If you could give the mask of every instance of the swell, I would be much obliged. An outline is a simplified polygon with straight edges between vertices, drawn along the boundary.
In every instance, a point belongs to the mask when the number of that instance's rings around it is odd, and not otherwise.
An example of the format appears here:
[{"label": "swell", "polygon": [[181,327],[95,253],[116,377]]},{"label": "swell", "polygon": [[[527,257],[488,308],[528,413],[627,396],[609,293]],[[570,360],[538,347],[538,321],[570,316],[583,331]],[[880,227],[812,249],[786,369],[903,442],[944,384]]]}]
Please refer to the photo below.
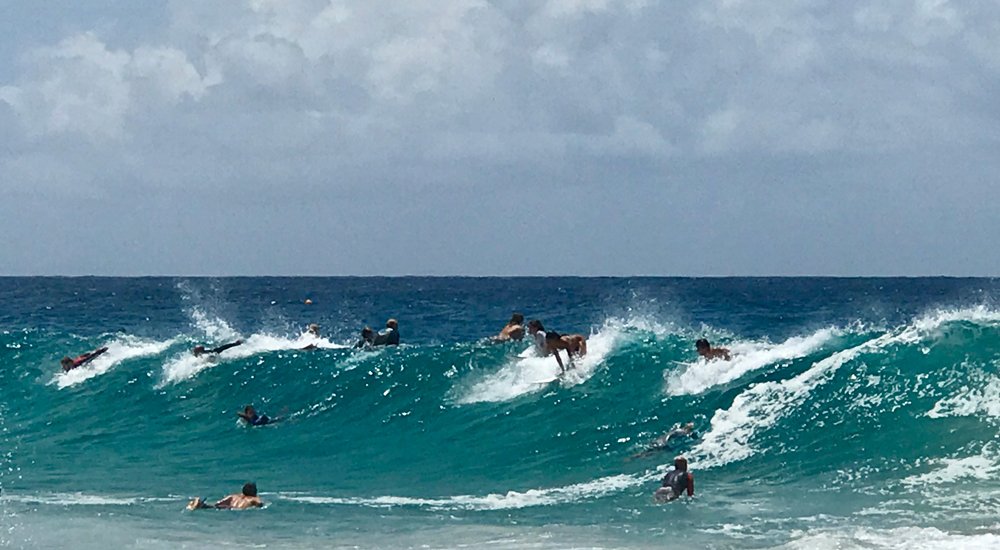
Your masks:
[{"label": "swell", "polygon": [[[624,497],[653,480],[672,456],[656,455],[629,461],[646,443],[682,421],[694,421],[703,437],[689,451],[694,468],[711,473],[716,483],[817,483],[832,490],[917,492],[925,483],[951,483],[996,471],[999,457],[992,444],[999,410],[1000,383],[995,374],[1000,346],[1000,316],[986,307],[931,312],[895,326],[829,326],[778,340],[725,335],[720,342],[734,350],[733,361],[697,361],[690,344],[701,331],[648,319],[607,319],[591,333],[592,353],[565,381],[537,384],[556,368],[553,360],[521,356],[525,345],[489,345],[479,342],[409,345],[367,353],[325,339],[319,349],[304,351],[305,335],[249,333],[246,344],[212,363],[193,363],[187,350],[214,328],[158,339],[115,333],[88,339],[41,330],[8,331],[0,336],[3,370],[4,425],[14,462],[33,465],[27,484],[56,487],[66,484],[71,463],[73,484],[83,491],[160,495],[156,480],[165,475],[184,487],[216,483],[219,468],[276,482],[287,499],[322,505],[409,506],[437,509],[495,510]],[[78,347],[109,345],[108,356],[70,374],[52,374],[53,341],[71,341]],[[249,402],[282,421],[260,430],[239,425],[234,414]],[[218,338],[241,335],[233,329],[214,332]],[[202,325],[219,328],[224,322],[205,318]]]}]

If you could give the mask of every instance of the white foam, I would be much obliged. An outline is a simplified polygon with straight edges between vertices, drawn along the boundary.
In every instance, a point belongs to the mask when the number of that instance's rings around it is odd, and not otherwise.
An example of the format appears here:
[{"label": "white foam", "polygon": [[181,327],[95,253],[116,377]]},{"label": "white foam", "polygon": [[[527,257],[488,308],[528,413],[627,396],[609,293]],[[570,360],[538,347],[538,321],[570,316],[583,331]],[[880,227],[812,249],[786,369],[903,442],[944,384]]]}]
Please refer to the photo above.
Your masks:
[{"label": "white foam", "polygon": [[814,388],[826,382],[843,365],[863,353],[873,353],[895,344],[913,344],[937,336],[942,325],[958,321],[991,322],[1000,321],[1000,314],[978,307],[972,309],[939,311],[917,319],[910,325],[901,327],[854,347],[836,353],[815,363],[810,369],[790,379],[759,384],[750,387],[736,397],[729,409],[718,409],[711,420],[711,428],[690,454],[700,459],[698,467],[707,468],[722,465],[747,458],[754,452],[750,442],[754,435],[773,426],[777,421],[791,412],[805,400]]},{"label": "white foam", "polygon": [[918,550],[967,550],[992,549],[1000,547],[1000,536],[992,533],[978,534],[958,534],[950,533],[931,527],[901,527],[892,529],[880,530],[864,528],[852,528],[845,530],[826,530],[819,532],[813,531],[792,533],[799,538],[776,548],[792,550],[797,549],[810,550],[895,549]]},{"label": "white foam", "polygon": [[[929,418],[958,417],[984,415],[990,418],[1000,418],[1000,377],[991,374],[984,384],[963,385],[958,391],[957,395],[944,398],[936,402],[932,409],[926,413]],[[963,363],[963,370],[968,371],[972,366]],[[998,366],[999,361],[994,361],[994,367]]]},{"label": "white foam", "polygon": [[82,366],[56,375],[52,380],[60,389],[78,384],[89,379],[106,373],[113,367],[123,361],[135,358],[160,354],[170,347],[176,340],[158,341],[145,340],[137,337],[127,335],[104,344],[109,350]]},{"label": "white foam", "polygon": [[437,498],[420,498],[393,496],[385,496],[366,498],[355,498],[312,496],[296,494],[280,495],[283,499],[316,504],[338,504],[374,507],[413,506],[423,507],[439,510],[501,510],[540,506],[546,506],[595,499],[639,485],[645,482],[642,478],[621,474],[583,483],[548,489],[534,489],[521,492],[511,491],[503,494],[495,493],[479,496],[465,495]]},{"label": "white foam", "polygon": [[245,358],[268,352],[301,350],[309,345],[314,345],[318,348],[325,349],[342,349],[348,346],[335,343],[320,337],[307,333],[294,338],[290,338],[266,334],[255,334],[249,337],[240,345],[225,350],[218,354],[206,354],[196,357],[188,351],[184,352],[168,361],[163,367],[163,384],[174,383],[191,378],[204,370],[226,362]]},{"label": "white foam", "polygon": [[173,499],[141,497],[127,497],[96,495],[91,495],[79,493],[22,494],[5,492],[2,499],[8,501],[29,504],[37,504],[67,506],[130,506],[144,502],[167,501],[172,501]]},{"label": "white foam", "polygon": [[[554,357],[519,357],[506,364],[497,371],[472,384],[455,402],[462,404],[485,402],[501,402],[546,389],[548,381],[560,374],[558,363]],[[574,367],[561,376],[559,383],[566,387],[571,387],[586,382],[595,372],[623,335],[622,327],[617,323],[606,323],[601,330],[587,339],[587,354],[581,358],[574,359]],[[568,357],[564,352],[560,355],[564,365],[568,365]]]},{"label": "white foam", "polygon": [[218,317],[210,317],[199,308],[196,307],[191,310],[190,314],[194,327],[210,341],[231,341],[239,338],[238,332],[234,329],[224,320]]},{"label": "white foam", "polygon": [[777,345],[764,342],[737,342],[729,345],[732,357],[729,361],[719,359],[710,361],[700,360],[693,363],[682,363],[683,367],[667,375],[666,391],[670,395],[695,395],[713,387],[731,382],[749,373],[780,361],[795,359],[810,354],[840,334],[839,330],[832,328],[825,328],[807,336],[795,336]]},{"label": "white foam", "polygon": [[949,483],[964,479],[990,480],[995,479],[1000,471],[1000,452],[994,442],[987,443],[978,455],[960,458],[949,458],[937,459],[932,462],[940,467],[932,471],[908,477],[902,480],[903,485],[914,487],[925,486],[931,487],[933,492],[940,492],[942,483]]}]

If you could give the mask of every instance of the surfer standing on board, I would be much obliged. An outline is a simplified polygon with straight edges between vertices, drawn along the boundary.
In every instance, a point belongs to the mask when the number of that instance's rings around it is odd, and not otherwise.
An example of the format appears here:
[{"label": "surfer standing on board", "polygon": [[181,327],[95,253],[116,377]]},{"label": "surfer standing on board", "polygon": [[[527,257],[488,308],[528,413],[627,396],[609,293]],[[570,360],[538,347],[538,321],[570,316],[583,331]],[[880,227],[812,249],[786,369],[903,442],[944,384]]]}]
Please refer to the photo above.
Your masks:
[{"label": "surfer standing on board", "polygon": [[85,353],[76,357],[76,358],[65,357],[61,359],[60,363],[64,371],[67,372],[73,369],[81,366],[91,361],[107,351],[108,347],[102,347],[93,351]]}]

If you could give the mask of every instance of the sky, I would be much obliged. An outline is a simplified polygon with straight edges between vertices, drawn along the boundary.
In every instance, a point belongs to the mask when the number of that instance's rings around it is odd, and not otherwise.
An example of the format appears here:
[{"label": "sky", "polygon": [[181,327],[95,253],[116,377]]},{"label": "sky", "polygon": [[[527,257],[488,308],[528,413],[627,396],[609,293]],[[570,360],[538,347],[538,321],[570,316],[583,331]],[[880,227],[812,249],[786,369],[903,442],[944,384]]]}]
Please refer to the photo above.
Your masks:
[{"label": "sky", "polygon": [[375,0],[116,0],[27,2],[0,0],[0,275],[333,275],[1000,276],[1000,4],[991,0],[700,0],[469,0],[388,2]]}]

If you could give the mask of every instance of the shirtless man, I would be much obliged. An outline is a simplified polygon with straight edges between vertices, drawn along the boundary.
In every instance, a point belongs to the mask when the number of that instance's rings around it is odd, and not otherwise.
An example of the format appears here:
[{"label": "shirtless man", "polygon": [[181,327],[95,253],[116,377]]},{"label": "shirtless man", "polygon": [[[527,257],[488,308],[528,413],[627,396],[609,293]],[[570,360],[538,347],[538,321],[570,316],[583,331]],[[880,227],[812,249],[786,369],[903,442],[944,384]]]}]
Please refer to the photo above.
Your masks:
[{"label": "shirtless man", "polygon": [[263,503],[257,494],[257,488],[255,482],[249,482],[243,485],[242,494],[232,494],[218,501],[213,505],[208,505],[201,497],[197,497],[191,500],[187,506],[187,510],[205,509],[209,508],[220,509],[242,509],[263,507]]},{"label": "shirtless man", "polygon": [[212,349],[207,349],[202,345],[195,346],[192,350],[192,353],[196,358],[204,354],[219,354],[228,349],[241,345],[244,342],[241,340],[236,340],[236,341],[222,345]]},{"label": "shirtless man", "polygon": [[73,369],[81,366],[91,361],[108,350],[108,347],[102,347],[90,352],[88,352],[78,356],[75,358],[65,357],[61,359],[60,363],[64,371],[67,372]]},{"label": "shirtless man", "polygon": [[524,322],[524,317],[521,313],[514,312],[510,320],[500,332],[498,336],[493,339],[497,342],[518,341],[523,339],[525,332],[523,324]]},{"label": "shirtless man", "polygon": [[709,360],[721,358],[727,361],[731,359],[729,349],[717,347],[713,348],[707,339],[700,339],[696,341],[696,349],[699,355]]},{"label": "shirtless man", "polygon": [[[545,332],[546,355],[553,354],[555,357],[562,373],[573,366],[573,357],[586,355],[587,351],[586,340],[581,334],[563,335],[553,331]],[[566,350],[569,358],[569,363],[565,368],[558,352],[560,350]]]}]

